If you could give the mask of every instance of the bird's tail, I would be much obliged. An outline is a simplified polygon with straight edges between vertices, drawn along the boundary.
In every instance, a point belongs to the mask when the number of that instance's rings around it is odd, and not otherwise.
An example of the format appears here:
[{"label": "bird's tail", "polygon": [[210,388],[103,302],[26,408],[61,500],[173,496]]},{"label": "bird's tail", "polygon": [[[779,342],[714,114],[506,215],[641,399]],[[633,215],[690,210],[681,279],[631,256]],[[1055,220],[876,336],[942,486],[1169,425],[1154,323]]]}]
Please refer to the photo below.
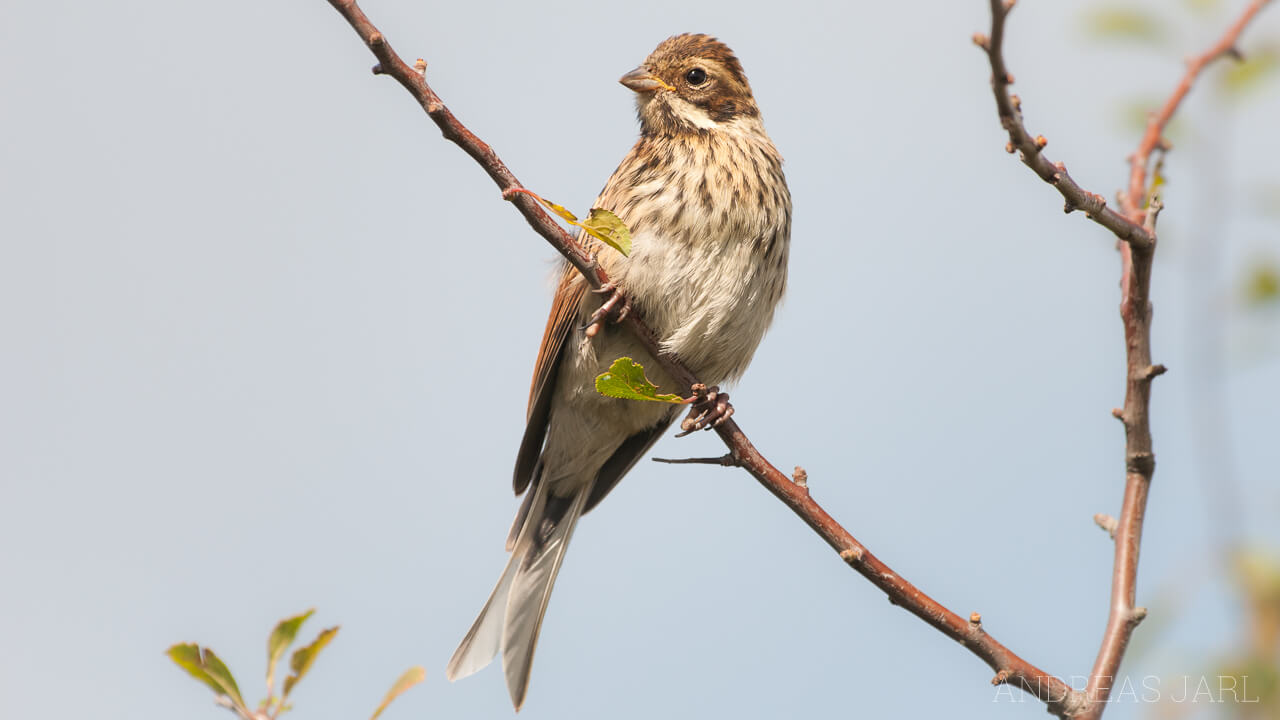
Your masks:
[{"label": "bird's tail", "polygon": [[518,711],[525,698],[538,634],[551,592],[567,546],[590,491],[589,483],[572,497],[556,497],[549,492],[549,482],[537,482],[531,490],[533,497],[518,533],[508,564],[482,611],[447,665],[447,676],[451,681],[471,674],[488,665],[501,649],[509,694]]}]

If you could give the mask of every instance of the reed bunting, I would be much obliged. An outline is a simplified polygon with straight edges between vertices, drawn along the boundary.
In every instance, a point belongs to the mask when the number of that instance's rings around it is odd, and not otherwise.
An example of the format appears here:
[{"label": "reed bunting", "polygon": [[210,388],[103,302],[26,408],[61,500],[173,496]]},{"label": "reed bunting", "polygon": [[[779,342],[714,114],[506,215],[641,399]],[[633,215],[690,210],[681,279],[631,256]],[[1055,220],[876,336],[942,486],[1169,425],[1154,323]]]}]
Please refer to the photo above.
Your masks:
[{"label": "reed bunting", "polygon": [[[640,66],[619,80],[636,94],[641,137],[606,184],[594,206],[614,211],[632,231],[631,257],[604,248],[598,258],[629,304],[659,337],[664,350],[679,357],[703,382],[720,383],[740,378],[770,323],[786,284],[791,205],[780,156],[765,131],[759,111],[739,61],[728,47],[706,34],[683,34],[664,40]],[[491,596],[449,663],[447,673],[451,681],[482,669],[501,651],[510,696],[518,711],[525,699],[539,630],[556,576],[578,518],[598,504],[665,431],[679,412],[679,406],[612,399],[595,393],[593,382],[617,357],[630,356],[645,366],[650,378],[666,392],[682,392],[630,333],[605,321],[601,296],[592,293],[578,272],[565,263],[536,362],[523,437],[513,473],[515,493],[526,493],[506,543],[511,556]],[[724,395],[713,395],[700,415],[684,422],[686,430],[705,426],[731,413]],[[601,248],[585,233],[578,240],[593,251]],[[606,308],[619,314],[615,295]]]}]

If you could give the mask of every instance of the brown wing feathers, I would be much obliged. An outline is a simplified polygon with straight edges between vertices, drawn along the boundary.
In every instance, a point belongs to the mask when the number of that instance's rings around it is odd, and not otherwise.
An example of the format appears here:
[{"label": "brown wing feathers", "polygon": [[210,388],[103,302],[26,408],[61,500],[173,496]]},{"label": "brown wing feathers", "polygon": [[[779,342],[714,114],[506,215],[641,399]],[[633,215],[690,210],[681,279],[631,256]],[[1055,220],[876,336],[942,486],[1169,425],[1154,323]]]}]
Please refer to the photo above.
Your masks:
[{"label": "brown wing feathers", "polygon": [[572,267],[566,266],[557,289],[535,365],[527,413],[527,423],[518,454],[512,484],[517,495],[524,492],[531,482],[547,431],[551,401],[565,341],[571,333],[578,314],[578,309],[587,287]]}]

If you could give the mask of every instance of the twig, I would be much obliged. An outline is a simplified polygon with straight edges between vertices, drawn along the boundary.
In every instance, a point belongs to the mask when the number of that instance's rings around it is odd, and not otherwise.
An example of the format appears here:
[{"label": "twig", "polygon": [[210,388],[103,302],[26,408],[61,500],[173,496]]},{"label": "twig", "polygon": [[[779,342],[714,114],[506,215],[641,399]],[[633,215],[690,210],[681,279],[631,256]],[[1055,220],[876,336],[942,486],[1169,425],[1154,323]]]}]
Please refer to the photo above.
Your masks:
[{"label": "twig", "polygon": [[1146,175],[1151,153],[1168,147],[1162,140],[1163,130],[1205,66],[1223,55],[1239,56],[1234,46],[1244,27],[1269,0],[1254,0],[1214,46],[1189,62],[1186,73],[1160,111],[1152,115],[1140,144],[1130,159],[1129,189],[1120,196],[1122,215],[1106,208],[1102,196],[1082,190],[1066,173],[1061,163],[1050,163],[1041,152],[1047,143],[1042,136],[1032,140],[1023,123],[1019,100],[1007,90],[1012,81],[1001,53],[1005,21],[1015,2],[990,0],[992,19],[990,38],[978,35],[973,39],[988,55],[992,71],[992,86],[1001,122],[1011,139],[1006,149],[1021,151],[1022,161],[1059,190],[1067,202],[1066,210],[1085,209],[1090,218],[1111,230],[1120,241],[1122,298],[1120,308],[1126,347],[1126,389],[1124,406],[1112,412],[1124,424],[1126,441],[1126,483],[1120,518],[1100,514],[1094,518],[1115,540],[1110,613],[1101,646],[1085,689],[1088,704],[1077,715],[1081,720],[1098,718],[1102,714],[1133,631],[1146,615],[1146,609],[1135,606],[1136,575],[1145,510],[1155,463],[1149,418],[1151,380],[1165,372],[1164,365],[1152,364],[1150,334],[1150,285],[1153,254],[1156,246],[1156,219],[1162,206],[1157,197],[1147,198]]},{"label": "twig", "polygon": [[1139,202],[1145,193],[1147,169],[1152,152],[1165,145],[1162,137],[1165,128],[1200,74],[1207,65],[1222,57],[1231,57],[1239,61],[1243,58],[1236,46],[1240,35],[1257,13],[1272,0],[1252,0],[1237,20],[1229,27],[1216,44],[1203,53],[1189,60],[1184,75],[1162,107],[1150,116],[1143,136],[1135,152],[1130,158],[1130,177],[1125,212],[1132,218],[1140,211]]},{"label": "twig", "polygon": [[991,0],[992,22],[990,37],[975,33],[972,41],[986,52],[992,69],[992,86],[1000,120],[1009,137],[1006,150],[1011,153],[1017,151],[1021,160],[1046,182],[1054,186],[1065,200],[1064,212],[1083,210],[1088,218],[1112,231],[1117,237],[1129,244],[1146,248],[1153,246],[1155,240],[1141,225],[1110,209],[1103,196],[1086,190],[1076,183],[1061,162],[1051,162],[1043,152],[1048,142],[1043,135],[1032,137],[1023,123],[1020,98],[1010,93],[1009,87],[1015,80],[1007,68],[1002,55],[1005,19],[1014,5],[1014,0]]},{"label": "twig", "polygon": [[[880,561],[809,496],[808,488],[783,474],[759,453],[732,418],[714,429],[730,449],[732,458],[792,510],[851,566],[887,595],[891,603],[902,607],[974,653],[996,671],[996,681],[1019,687],[1045,702],[1053,713],[1066,718],[1084,706],[1084,696],[1058,678],[1039,670],[987,634],[984,629],[942,606]],[[422,74],[402,61],[353,0],[329,0],[361,37],[379,61],[377,72],[392,76],[414,96],[443,133],[476,160],[521,212],[532,227],[583,273],[594,289],[610,281],[604,271],[591,261],[587,253],[526,194],[507,192],[521,185],[491,149],[457,121],[426,82]],[[676,357],[662,351],[656,338],[636,312],[632,312],[623,323],[678,384],[691,388],[698,380]]]},{"label": "twig", "polygon": [[268,716],[262,712],[256,712],[244,707],[228,696],[223,694],[220,694],[215,697],[214,704],[232,711],[243,720],[268,720]]},{"label": "twig", "polygon": [[708,464],[719,465],[729,467],[740,466],[738,461],[730,452],[722,456],[712,457],[680,458],[675,459],[669,458],[651,458],[655,462],[669,464]]}]

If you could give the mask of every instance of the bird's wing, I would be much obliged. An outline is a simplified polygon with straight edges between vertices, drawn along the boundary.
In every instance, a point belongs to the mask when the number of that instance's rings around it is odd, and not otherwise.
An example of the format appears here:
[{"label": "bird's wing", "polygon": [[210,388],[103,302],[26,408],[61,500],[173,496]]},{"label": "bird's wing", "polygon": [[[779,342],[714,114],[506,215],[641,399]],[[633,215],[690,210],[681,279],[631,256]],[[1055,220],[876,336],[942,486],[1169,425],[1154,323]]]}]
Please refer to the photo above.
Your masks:
[{"label": "bird's wing", "polygon": [[512,483],[516,494],[523,493],[531,483],[547,432],[551,402],[566,340],[571,333],[578,314],[578,309],[588,287],[575,268],[566,264],[557,288],[534,369],[527,414],[527,423],[518,454]]},{"label": "bird's wing", "polygon": [[582,512],[586,513],[599,503],[665,432],[678,413],[673,411],[668,419],[653,427],[629,436],[606,462],[598,472]]},{"label": "bird's wing", "polygon": [[[523,493],[534,481],[543,444],[547,435],[551,403],[566,340],[572,333],[580,305],[588,289],[586,281],[574,267],[565,262],[553,302],[535,367],[528,406],[526,427],[518,453],[513,476],[513,486],[517,495]],[[584,511],[593,507],[655,441],[669,423],[651,430],[638,433],[647,439],[637,447],[633,447],[636,436],[628,439],[608,462],[605,471],[616,466],[617,470],[601,490],[593,488],[591,498],[586,502]],[[618,207],[622,204],[616,196],[626,187],[622,181],[624,168],[629,166],[641,146],[637,142],[603,188],[592,207]],[[528,503],[528,498],[519,511],[508,541],[508,550],[512,546],[527,513]],[[579,231],[577,241],[589,253],[599,250],[602,244],[583,231]]]},{"label": "bird's wing", "polygon": [[[513,486],[517,495],[525,492],[534,481],[540,456],[548,430],[551,403],[565,344],[578,320],[578,310],[588,287],[576,269],[566,265],[557,288],[535,366],[527,414],[527,424],[518,453],[513,478]],[[601,469],[582,510],[589,511],[606,495],[663,434],[677,414],[674,410],[668,420],[631,436],[618,448]],[[508,539],[508,550],[512,547],[527,514],[530,496],[520,508]]]}]

